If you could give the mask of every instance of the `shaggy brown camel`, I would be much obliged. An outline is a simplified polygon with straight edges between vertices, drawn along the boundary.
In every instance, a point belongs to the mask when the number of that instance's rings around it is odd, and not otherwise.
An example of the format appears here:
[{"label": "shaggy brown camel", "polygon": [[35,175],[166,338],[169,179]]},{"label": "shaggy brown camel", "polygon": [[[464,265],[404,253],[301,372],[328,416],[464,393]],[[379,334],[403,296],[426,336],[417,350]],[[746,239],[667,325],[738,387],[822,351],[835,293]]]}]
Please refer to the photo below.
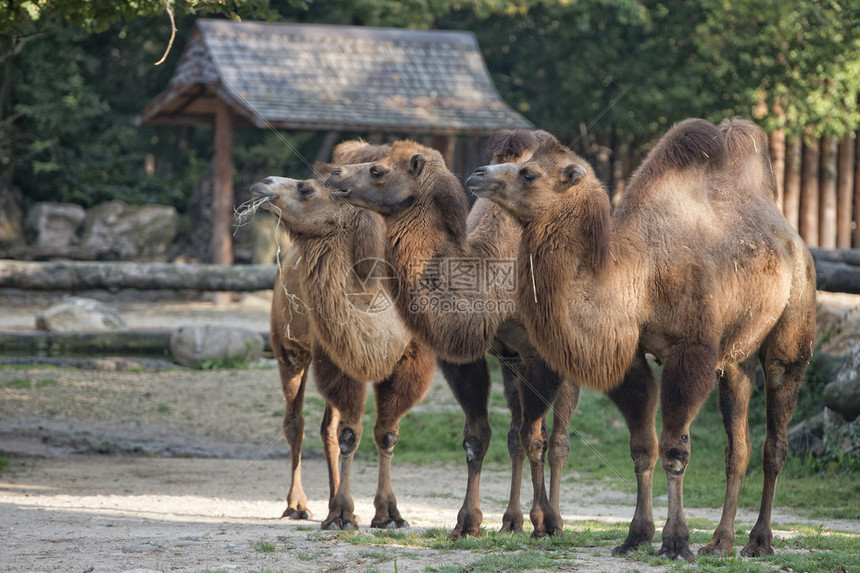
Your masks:
[{"label": "shaggy brown camel", "polygon": [[[390,479],[391,462],[400,420],[425,394],[431,382],[434,369],[433,355],[425,346],[413,340],[391,306],[377,303],[387,301],[386,276],[377,263],[382,253],[380,216],[348,207],[334,208],[320,179],[301,181],[271,176],[252,187],[252,195],[269,199],[264,206],[278,216],[294,240],[275,286],[272,314],[272,341],[281,371],[282,386],[288,404],[284,424],[293,459],[293,479],[284,516],[307,518],[306,499],[300,484],[300,452],[303,423],[300,416],[308,361],[313,361],[315,382],[327,405],[321,430],[329,474],[330,496],[328,516],[321,522],[324,529],[358,527],[350,487],[352,461],[362,435],[361,417],[365,403],[366,381],[372,381],[378,413],[373,433],[378,455],[378,484],[374,504],[376,511],[371,527],[408,526],[398,511]],[[345,141],[334,150],[335,163],[365,161],[384,155],[388,147]],[[328,174],[334,167],[316,164],[316,174]]]},{"label": "shaggy brown camel", "polygon": [[[693,560],[682,502],[683,476],[691,453],[689,426],[717,380],[727,436],[726,461],[727,487],[722,517],[712,539],[699,553],[732,552],[738,496],[750,455],[747,411],[758,359],[766,375],[767,431],[763,457],[764,481],[760,515],[741,554],[755,556],[773,553],[770,520],[775,484],[787,454],[786,431],[811,353],[815,326],[815,272],[808,250],[774,205],[774,185],[764,133],[750,121],[726,120],[718,128],[703,120],[687,120],[673,127],[646,158],[611,217],[607,192],[585,160],[550,139],[526,162],[479,168],[466,182],[473,191],[498,203],[520,221],[524,232],[519,254],[518,304],[530,337],[550,367],[593,388],[605,390],[617,383],[640,348],[654,354],[663,366],[660,395],[663,423],[658,455],[667,476],[669,509],[659,554]],[[641,461],[658,456],[652,442],[631,435],[645,447]],[[639,434],[653,435],[653,426],[642,427]]]},{"label": "shaggy brown camel", "polygon": [[[481,465],[491,437],[486,415],[489,381],[484,354],[489,348],[499,357],[507,389],[512,413],[512,426],[508,438],[513,468],[511,500],[503,518],[503,530],[521,530],[522,519],[518,494],[524,452],[531,463],[534,497],[530,515],[536,536],[550,535],[563,529],[558,507],[560,475],[569,455],[568,422],[578,402],[579,387],[571,383],[562,384],[562,379],[539,357],[525,332],[512,297],[513,282],[499,279],[505,271],[514,272],[512,262],[518,250],[520,231],[513,220],[490,202],[478,200],[469,215],[461,184],[447,169],[439,153],[410,141],[395,142],[389,155],[378,162],[340,167],[326,182],[336,189],[333,196],[381,213],[386,223],[386,257],[406,287],[396,301],[401,316],[414,334],[438,352],[441,367],[466,414],[464,438],[468,467],[467,494],[452,536],[480,535],[481,514],[478,492]],[[517,151],[511,135],[504,134],[495,151],[510,147],[511,151],[499,155],[530,154],[541,138],[531,135],[532,142]],[[458,289],[455,265],[470,263],[475,275],[483,279]],[[544,418],[554,399],[555,419],[552,435],[548,440]],[[550,495],[547,499],[544,477],[544,456],[548,448],[551,471]],[[491,263],[501,262],[505,264],[494,271]]]}]

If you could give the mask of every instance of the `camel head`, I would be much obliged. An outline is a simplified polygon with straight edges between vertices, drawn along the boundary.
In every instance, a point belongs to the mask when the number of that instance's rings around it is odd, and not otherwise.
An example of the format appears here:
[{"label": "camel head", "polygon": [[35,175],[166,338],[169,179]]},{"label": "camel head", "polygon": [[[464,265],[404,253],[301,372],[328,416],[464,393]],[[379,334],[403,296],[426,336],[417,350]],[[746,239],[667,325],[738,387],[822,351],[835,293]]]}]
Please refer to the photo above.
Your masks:
[{"label": "camel head", "polygon": [[384,216],[399,213],[413,204],[422,194],[428,192],[428,186],[424,184],[431,172],[436,172],[438,167],[445,168],[444,161],[439,152],[407,140],[394,142],[389,154],[377,161],[354,165],[346,165],[336,168],[326,181],[326,185],[333,190],[331,195],[334,200],[346,202],[355,206],[378,212]]},{"label": "camel head", "polygon": [[328,191],[319,179],[299,180],[281,177],[269,177],[251,186],[251,192],[254,197],[269,199],[262,206],[277,216],[293,236],[324,236],[343,226],[344,219],[343,206],[335,205],[328,196]]},{"label": "camel head", "polygon": [[583,189],[592,187],[591,183],[597,183],[593,170],[586,161],[550,137],[541,143],[531,156],[524,161],[479,167],[466,181],[466,186],[479,197],[485,197],[495,202],[520,220],[531,220],[544,211],[554,211],[560,201],[568,201]]},{"label": "camel head", "polygon": [[491,157],[491,164],[514,163],[528,160],[540,144],[553,137],[547,131],[539,130],[515,129],[517,130],[500,130],[495,132],[487,139],[487,150]]}]

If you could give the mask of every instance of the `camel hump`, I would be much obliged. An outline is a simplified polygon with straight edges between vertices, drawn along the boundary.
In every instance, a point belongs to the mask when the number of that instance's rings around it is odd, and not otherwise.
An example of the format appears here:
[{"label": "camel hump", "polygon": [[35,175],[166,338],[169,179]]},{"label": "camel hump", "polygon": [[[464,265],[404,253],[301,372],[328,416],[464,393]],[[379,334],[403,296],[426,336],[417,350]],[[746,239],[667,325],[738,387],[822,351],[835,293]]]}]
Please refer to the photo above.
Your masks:
[{"label": "camel hump", "polygon": [[719,128],[726,145],[728,161],[732,164],[738,166],[744,165],[743,170],[748,177],[753,177],[757,180],[750,183],[770,193],[775,202],[778,193],[768,150],[768,140],[766,134],[759,126],[752,122],[738,117],[724,119]]},{"label": "camel hump", "polygon": [[681,170],[693,167],[720,167],[726,158],[726,148],[719,129],[707,120],[694,118],[681,121],[674,125],[658,143],[649,155],[648,162],[652,164],[650,171],[658,173],[673,170]]},{"label": "camel hump", "polygon": [[532,130],[518,129],[516,130],[499,130],[491,135],[487,143],[487,149],[494,163],[498,164],[519,161],[527,154],[531,153],[544,141],[552,137],[548,132],[541,130]]}]

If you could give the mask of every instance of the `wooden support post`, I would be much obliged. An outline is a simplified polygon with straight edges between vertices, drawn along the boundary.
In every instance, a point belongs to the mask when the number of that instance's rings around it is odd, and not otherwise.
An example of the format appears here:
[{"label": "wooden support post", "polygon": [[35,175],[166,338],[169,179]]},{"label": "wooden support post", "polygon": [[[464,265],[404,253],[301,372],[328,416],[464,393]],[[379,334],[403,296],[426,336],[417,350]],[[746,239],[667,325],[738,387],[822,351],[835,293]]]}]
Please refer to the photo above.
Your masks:
[{"label": "wooden support post", "polygon": [[777,190],[777,204],[780,210],[784,212],[784,198],[785,176],[786,152],[786,142],[785,131],[782,129],[776,129],[769,135],[769,146],[775,183]]},{"label": "wooden support post", "polygon": [[[215,190],[213,207],[212,263],[223,265],[233,265],[231,225],[233,213],[234,192],[233,185],[234,170],[233,161],[233,118],[231,110],[225,102],[219,101],[215,117]],[[214,297],[215,305],[222,306],[228,304],[231,300],[230,292],[217,292]]]},{"label": "wooden support post", "polygon": [[820,144],[819,139],[812,139],[804,146],[801,185],[800,220],[800,234],[809,247],[818,247],[819,197],[819,178]]},{"label": "wooden support post", "polygon": [[819,234],[819,246],[828,249],[836,248],[837,228],[837,159],[838,141],[833,137],[828,136],[821,139],[820,197]]},{"label": "wooden support post", "polygon": [[[860,248],[860,145],[855,145],[855,170],[854,183],[855,187],[854,196],[854,217],[853,240],[853,248]],[[860,137],[860,131],[858,131],[855,136]]]},{"label": "wooden support post", "polygon": [[855,142],[852,134],[848,133],[839,144],[838,177],[837,222],[837,248],[844,249],[851,249],[852,231],[851,226],[853,213],[854,189],[855,182],[854,178]]},{"label": "wooden support post", "polygon": [[801,181],[802,149],[802,144],[800,139],[793,139],[788,142],[787,148],[784,183],[783,212],[785,217],[795,230],[799,230],[799,212]]},{"label": "wooden support post", "polygon": [[456,145],[456,137],[452,135],[438,135],[434,137],[434,142],[433,147],[441,153],[449,170],[453,170],[454,168]]}]

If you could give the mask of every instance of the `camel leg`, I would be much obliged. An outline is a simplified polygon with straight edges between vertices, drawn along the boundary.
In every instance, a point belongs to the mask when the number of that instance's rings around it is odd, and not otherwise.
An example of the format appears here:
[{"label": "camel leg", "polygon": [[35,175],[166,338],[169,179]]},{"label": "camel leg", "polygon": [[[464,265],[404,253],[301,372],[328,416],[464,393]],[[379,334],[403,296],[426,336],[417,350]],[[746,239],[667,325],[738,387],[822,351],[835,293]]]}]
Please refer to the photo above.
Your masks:
[{"label": "camel leg", "polygon": [[772,541],[772,533],[770,522],[777,477],[782,470],[788,450],[787,435],[787,426],[796,407],[798,393],[803,381],[804,374],[809,361],[811,344],[807,344],[800,352],[800,358],[787,365],[769,353],[764,362],[767,418],[767,426],[763,454],[764,484],[759,515],[756,523],[750,533],[749,541],[740,554],[751,557],[773,554]]},{"label": "camel leg", "polygon": [[482,536],[480,527],[483,517],[479,501],[480,478],[483,460],[491,440],[491,430],[488,417],[488,405],[490,385],[490,377],[485,357],[471,363],[463,364],[454,364],[439,359],[437,363],[465,415],[465,422],[463,447],[466,452],[467,466],[468,470],[466,495],[462,506],[458,513],[457,524],[449,537],[454,540],[464,536]]},{"label": "camel leg", "polygon": [[506,401],[511,414],[511,420],[507,440],[508,449],[511,461],[511,481],[509,503],[503,515],[503,521],[500,531],[522,533],[524,520],[520,500],[522,482],[523,466],[525,454],[520,441],[520,432],[522,417],[522,411],[521,400],[518,388],[519,383],[517,371],[507,360],[499,358],[499,363],[502,374]]},{"label": "camel leg", "polygon": [[651,544],[655,531],[655,527],[652,509],[652,495],[653,473],[657,458],[657,438],[655,426],[655,418],[658,400],[658,387],[651,370],[642,352],[638,352],[620,386],[612,390],[608,395],[618,408],[625,419],[630,435],[629,445],[637,482],[637,497],[634,515],[629,527],[628,535],[624,542],[613,550],[613,554],[622,555],[635,550],[641,545]]},{"label": "camel leg", "polygon": [[563,381],[553,404],[553,423],[549,441],[548,460],[550,468],[550,480],[549,503],[560,516],[560,488],[562,471],[569,458],[570,452],[570,442],[568,432],[570,420],[578,404],[580,395],[580,386],[568,381]]},{"label": "camel leg", "polygon": [[714,386],[717,344],[709,345],[689,342],[669,354],[669,359],[665,360],[661,389],[661,402],[663,426],[659,442],[659,456],[667,478],[668,508],[668,518],[662,533],[662,545],[657,554],[672,559],[681,558],[693,562],[694,556],[689,547],[689,532],[683,510],[683,478],[691,451],[689,426]]},{"label": "camel leg", "polygon": [[727,436],[727,442],[725,454],[726,476],[726,492],[721,519],[710,542],[699,550],[700,555],[719,553],[731,555],[733,551],[734,533],[734,523],[741,488],[749,461],[751,447],[748,422],[748,407],[753,388],[757,360],[752,358],[739,365],[728,365],[719,376],[720,407]]},{"label": "camel leg", "polygon": [[[334,496],[330,499],[328,516],[322,521],[321,529],[338,529],[357,528],[357,518],[354,514],[354,503],[351,493],[351,472],[354,455],[359,445],[363,430],[361,422],[366,394],[366,383],[357,381],[341,371],[331,360],[319,345],[315,345],[313,359],[315,379],[318,390],[332,410],[332,422],[337,419],[337,440],[340,452],[339,480]],[[330,486],[336,482],[330,478]]]},{"label": "camel leg", "polygon": [[545,487],[544,470],[545,455],[548,443],[545,421],[546,415],[564,381],[540,359],[534,358],[523,364],[520,388],[523,412],[523,422],[521,432],[521,440],[527,456],[530,462],[534,495],[530,517],[534,526],[533,537],[537,538],[562,532],[562,521],[557,509],[550,504]]},{"label": "camel leg", "polygon": [[376,513],[370,524],[373,528],[408,527],[408,523],[400,515],[391,482],[391,463],[395,446],[399,440],[398,431],[400,419],[417,403],[423,398],[432,381],[435,365],[433,355],[425,348],[413,342],[407,350],[407,355],[403,358],[389,377],[382,382],[374,385],[377,415],[376,423],[374,427],[374,437],[378,458],[378,484],[374,502]]},{"label": "camel leg", "polygon": [[302,488],[301,475],[301,451],[304,434],[303,406],[307,375],[307,366],[309,358],[306,353],[299,355],[282,347],[278,347],[278,364],[282,390],[285,401],[285,413],[282,426],[284,435],[290,448],[291,472],[291,481],[286,500],[287,506],[281,517],[289,517],[293,519],[308,519],[311,514],[307,506],[307,498]]},{"label": "camel leg", "polygon": [[320,431],[323,444],[324,455],[327,466],[329,485],[329,509],[339,486],[339,454],[338,435],[337,431],[340,419],[340,412],[332,408],[330,404],[326,403],[323,418],[321,424]]}]

